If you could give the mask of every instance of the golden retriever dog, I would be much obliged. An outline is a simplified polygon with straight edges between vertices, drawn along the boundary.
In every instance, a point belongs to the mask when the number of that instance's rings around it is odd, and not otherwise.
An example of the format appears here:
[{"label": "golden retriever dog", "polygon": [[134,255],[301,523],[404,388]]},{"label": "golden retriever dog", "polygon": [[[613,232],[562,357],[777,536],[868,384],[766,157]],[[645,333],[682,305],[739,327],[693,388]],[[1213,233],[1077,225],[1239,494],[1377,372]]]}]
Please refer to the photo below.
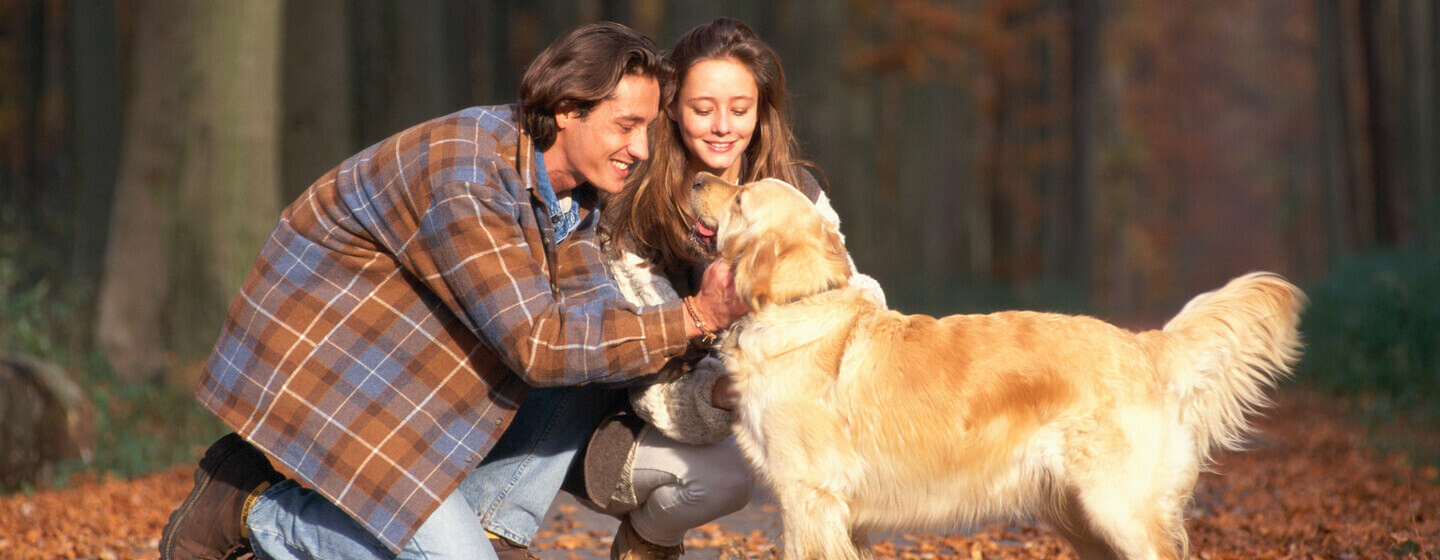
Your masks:
[{"label": "golden retriever dog", "polygon": [[698,180],[691,201],[700,229],[714,232],[719,254],[734,264],[736,294],[752,306],[718,345],[739,395],[736,440],[776,493],[782,513],[784,557],[788,560],[870,558],[867,533],[877,530],[948,529],[1015,517],[1039,517],[1069,541],[1081,558],[1180,559],[1189,553],[1184,517],[1197,477],[1216,449],[1238,449],[1249,429],[1246,416],[1268,403],[1265,392],[1288,374],[1302,351],[1297,326],[1306,296],[1277,275],[1253,272],[1192,300],[1160,330],[1134,333],[1090,317],[1021,311],[937,318],[885,310],[864,291],[846,285],[851,271],[836,229],[793,187],[772,179],[737,187],[709,175]]}]

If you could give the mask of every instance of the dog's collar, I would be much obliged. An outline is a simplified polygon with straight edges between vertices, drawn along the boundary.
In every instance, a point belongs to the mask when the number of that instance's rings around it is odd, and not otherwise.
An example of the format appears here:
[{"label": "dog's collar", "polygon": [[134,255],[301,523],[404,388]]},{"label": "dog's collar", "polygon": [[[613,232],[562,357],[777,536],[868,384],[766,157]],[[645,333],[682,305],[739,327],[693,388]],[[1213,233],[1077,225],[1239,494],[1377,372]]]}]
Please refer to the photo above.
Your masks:
[{"label": "dog's collar", "polygon": [[844,284],[839,285],[832,283],[827,285],[824,289],[804,295],[782,302],[775,305],[790,305],[803,302],[808,299],[827,294],[848,286],[848,281]]}]

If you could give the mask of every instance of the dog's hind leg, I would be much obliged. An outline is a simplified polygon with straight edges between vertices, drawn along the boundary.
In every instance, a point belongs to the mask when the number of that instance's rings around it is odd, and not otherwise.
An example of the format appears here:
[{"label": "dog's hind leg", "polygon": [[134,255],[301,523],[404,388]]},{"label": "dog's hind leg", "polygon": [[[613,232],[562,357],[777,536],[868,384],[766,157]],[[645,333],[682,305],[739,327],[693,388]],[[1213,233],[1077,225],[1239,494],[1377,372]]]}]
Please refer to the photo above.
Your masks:
[{"label": "dog's hind leg", "polygon": [[1077,434],[1077,441],[1085,443],[1070,449],[1063,482],[1058,482],[1055,508],[1046,518],[1073,543],[1082,559],[1179,560],[1184,558],[1187,545],[1183,523],[1185,497],[1194,478],[1193,444],[1179,437],[1163,408],[1151,403],[1119,408],[1107,418],[1099,418],[1090,431]]},{"label": "dog's hind leg", "polygon": [[1075,548],[1080,560],[1183,560],[1185,550],[1183,520],[1179,518],[1175,508],[1164,507],[1163,499],[1132,499],[1122,490],[1091,487],[1070,493],[1066,503],[1049,523]]},{"label": "dog's hind leg", "polygon": [[783,491],[776,488],[781,507],[784,536],[784,559],[789,560],[861,560],[868,557],[857,546],[850,529],[850,513],[847,504],[832,493],[816,487],[793,483],[779,486],[788,487]]},{"label": "dog's hind leg", "polygon": [[1072,520],[1065,524],[1051,522],[1051,526],[1072,546],[1081,560],[1115,560],[1121,558],[1114,550],[1088,527],[1075,527]]}]

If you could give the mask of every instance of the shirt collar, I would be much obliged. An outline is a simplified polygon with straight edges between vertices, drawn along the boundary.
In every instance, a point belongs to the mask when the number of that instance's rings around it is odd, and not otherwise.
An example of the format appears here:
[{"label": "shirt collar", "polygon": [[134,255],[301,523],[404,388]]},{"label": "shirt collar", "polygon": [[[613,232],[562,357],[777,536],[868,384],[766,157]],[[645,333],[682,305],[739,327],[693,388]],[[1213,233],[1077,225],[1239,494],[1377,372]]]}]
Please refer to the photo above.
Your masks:
[{"label": "shirt collar", "polygon": [[559,211],[557,196],[550,181],[543,156],[543,152],[535,149],[534,156],[537,183],[535,189],[545,203],[552,216],[556,215]]},{"label": "shirt collar", "polygon": [[565,239],[578,225],[578,205],[573,202],[568,205],[568,209],[562,209],[547,173],[542,151],[535,150],[534,155],[537,182],[535,188],[547,208],[551,222],[555,229],[555,238],[557,243]]}]

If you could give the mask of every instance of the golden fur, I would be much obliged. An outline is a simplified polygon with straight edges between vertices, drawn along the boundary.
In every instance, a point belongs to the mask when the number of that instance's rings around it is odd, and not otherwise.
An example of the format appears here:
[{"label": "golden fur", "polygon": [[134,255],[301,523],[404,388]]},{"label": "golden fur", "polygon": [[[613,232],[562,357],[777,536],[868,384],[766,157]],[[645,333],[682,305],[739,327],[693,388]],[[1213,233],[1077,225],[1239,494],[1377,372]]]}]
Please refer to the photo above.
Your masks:
[{"label": "golden fur", "polygon": [[738,186],[705,175],[690,201],[699,219],[717,231],[720,253],[734,263],[736,291],[753,309],[723,340],[720,348],[741,397],[735,434],[744,452],[773,487],[781,506],[787,560],[869,558],[867,532],[883,529],[955,528],[1002,518],[1034,516],[1044,520],[1071,543],[1082,558],[1180,559],[1188,553],[1183,514],[1198,474],[1216,448],[1237,448],[1248,430],[1246,414],[1268,403],[1263,392],[1289,373],[1301,350],[1297,326],[1305,297],[1295,286],[1272,274],[1254,272],[1193,300],[1161,330],[1133,333],[1089,317],[1019,311],[937,318],[885,310],[862,291],[847,286],[849,271],[837,232],[796,189],[774,179]]}]

